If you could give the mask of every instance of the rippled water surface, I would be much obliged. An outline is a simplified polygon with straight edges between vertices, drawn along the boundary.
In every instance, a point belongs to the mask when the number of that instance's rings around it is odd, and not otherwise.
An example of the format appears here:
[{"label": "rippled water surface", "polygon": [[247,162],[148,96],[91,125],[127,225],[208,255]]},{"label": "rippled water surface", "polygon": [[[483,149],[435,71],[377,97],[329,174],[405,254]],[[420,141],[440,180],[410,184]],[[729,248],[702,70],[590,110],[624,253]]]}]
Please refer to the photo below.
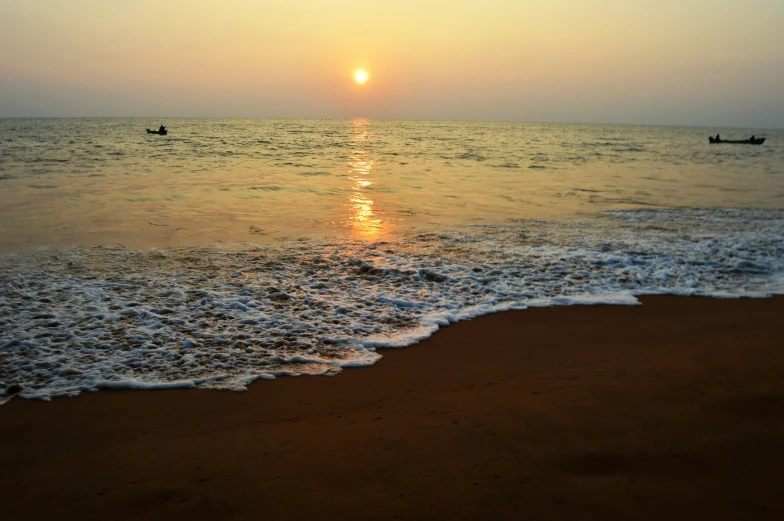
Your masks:
[{"label": "rippled water surface", "polygon": [[[103,388],[197,387],[240,390],[253,380],[281,375],[333,374],[348,366],[370,365],[379,359],[378,348],[412,345],[448,323],[497,311],[540,306],[608,303],[635,304],[637,294],[709,295],[718,297],[763,296],[784,292],[784,194],[781,132],[770,131],[763,146],[708,145],[706,137],[713,129],[484,123],[261,120],[169,120],[169,136],[146,135],[144,128],[159,123],[145,120],[65,120],[0,120],[0,302],[0,403],[13,394],[43,399]],[[744,131],[722,131],[724,138],[745,137]]]},{"label": "rippled water surface", "polygon": [[[167,136],[147,135],[144,127],[157,127],[157,120],[0,119],[0,184],[5,195],[0,208],[0,248],[6,250],[38,245],[117,242],[134,247],[202,244],[205,240],[263,241],[303,234],[350,235],[372,238],[412,227],[446,227],[454,224],[502,222],[510,218],[579,217],[610,209],[645,207],[729,207],[780,208],[784,200],[784,133],[768,130],[764,146],[708,145],[708,129],[655,127],[494,123],[408,122],[358,120],[238,120],[188,119],[165,121],[171,133]],[[748,131],[723,132],[726,138],[747,136]]]}]

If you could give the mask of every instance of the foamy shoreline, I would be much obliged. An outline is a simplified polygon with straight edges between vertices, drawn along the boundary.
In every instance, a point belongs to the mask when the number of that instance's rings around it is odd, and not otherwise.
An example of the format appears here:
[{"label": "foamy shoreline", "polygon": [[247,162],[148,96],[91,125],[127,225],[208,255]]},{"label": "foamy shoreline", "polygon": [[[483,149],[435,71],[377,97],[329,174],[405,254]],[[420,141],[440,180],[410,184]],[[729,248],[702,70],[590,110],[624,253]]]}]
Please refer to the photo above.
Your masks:
[{"label": "foamy shoreline", "polygon": [[280,246],[244,244],[146,251],[116,247],[76,247],[1,256],[0,319],[2,323],[0,389],[21,388],[21,397],[46,399],[105,388],[203,388],[244,390],[253,380],[300,374],[335,374],[344,368],[371,365],[379,360],[378,348],[403,347],[422,341],[445,325],[500,311],[551,306],[597,304],[637,304],[637,295],[664,294],[727,297],[758,297],[784,293],[784,212],[772,210],[694,210],[623,210],[585,221],[524,221],[496,226],[473,226],[457,231],[411,233],[398,242],[325,239],[303,240]]}]

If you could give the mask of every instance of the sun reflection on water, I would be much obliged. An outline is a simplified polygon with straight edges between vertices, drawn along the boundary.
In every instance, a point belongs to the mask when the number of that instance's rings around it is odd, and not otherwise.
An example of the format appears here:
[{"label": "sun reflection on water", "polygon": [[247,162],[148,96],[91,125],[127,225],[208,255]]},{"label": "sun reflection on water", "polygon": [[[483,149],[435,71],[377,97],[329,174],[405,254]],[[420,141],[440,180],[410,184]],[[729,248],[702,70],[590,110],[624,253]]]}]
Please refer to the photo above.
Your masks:
[{"label": "sun reflection on water", "polygon": [[352,136],[353,146],[347,161],[349,179],[353,182],[347,204],[349,213],[347,222],[355,232],[365,237],[375,237],[381,234],[384,230],[382,219],[378,218],[374,201],[367,192],[376,182],[372,176],[375,160],[369,145],[372,135],[367,119],[359,118],[352,121]]}]

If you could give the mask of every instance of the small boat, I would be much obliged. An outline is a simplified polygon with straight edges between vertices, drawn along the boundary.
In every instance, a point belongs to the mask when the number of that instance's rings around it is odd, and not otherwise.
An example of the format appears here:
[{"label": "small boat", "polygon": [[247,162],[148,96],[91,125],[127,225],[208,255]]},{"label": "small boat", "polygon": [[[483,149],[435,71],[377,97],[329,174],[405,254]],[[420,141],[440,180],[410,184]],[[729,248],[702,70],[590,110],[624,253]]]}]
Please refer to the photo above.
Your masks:
[{"label": "small boat", "polygon": [[148,128],[146,130],[148,134],[167,135],[168,131],[169,130],[163,129],[165,130],[151,130]]},{"label": "small boat", "polygon": [[744,140],[725,140],[718,138],[713,137],[709,137],[709,144],[721,144],[725,143],[732,144],[745,144],[760,145],[765,142],[766,138],[754,138],[754,137]]}]

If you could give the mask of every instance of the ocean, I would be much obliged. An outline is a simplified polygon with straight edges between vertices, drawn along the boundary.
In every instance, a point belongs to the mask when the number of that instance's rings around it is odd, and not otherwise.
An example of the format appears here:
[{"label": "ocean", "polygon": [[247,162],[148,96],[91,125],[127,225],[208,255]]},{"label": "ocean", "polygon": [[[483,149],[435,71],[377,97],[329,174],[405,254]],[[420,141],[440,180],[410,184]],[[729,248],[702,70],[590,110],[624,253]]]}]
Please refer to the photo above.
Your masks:
[{"label": "ocean", "polygon": [[[380,359],[379,349],[413,345],[450,323],[504,310],[560,305],[635,304],[641,294],[701,295],[725,298],[760,297],[784,293],[784,131],[600,125],[352,120],[126,119],[4,119],[0,128],[0,403],[12,394],[42,400],[105,388],[205,388],[241,390],[255,380],[280,376],[338,374],[343,368],[371,365]],[[764,145],[708,145],[708,136],[719,132],[723,138],[767,137]],[[163,122],[170,131],[165,137],[145,133]]]}]

